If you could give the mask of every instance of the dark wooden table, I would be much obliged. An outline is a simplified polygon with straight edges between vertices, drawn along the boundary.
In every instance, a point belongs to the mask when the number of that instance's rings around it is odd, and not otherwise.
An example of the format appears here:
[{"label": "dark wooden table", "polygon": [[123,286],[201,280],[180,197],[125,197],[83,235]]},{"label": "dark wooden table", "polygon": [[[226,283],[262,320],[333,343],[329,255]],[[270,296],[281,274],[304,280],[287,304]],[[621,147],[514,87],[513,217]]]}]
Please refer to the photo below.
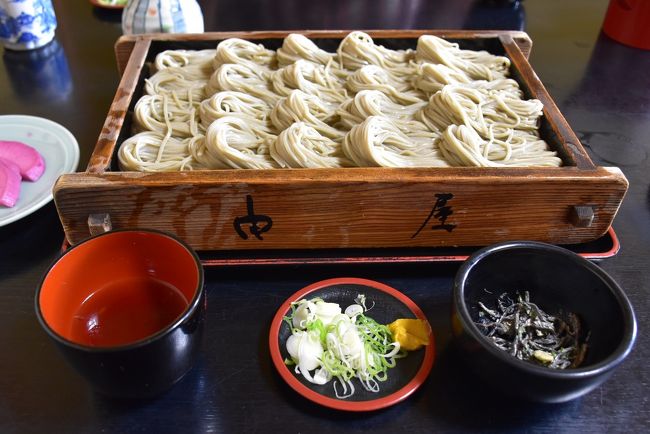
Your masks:
[{"label": "dark wooden table", "polygon": [[[463,1],[340,0],[336,1],[246,0],[202,1],[207,30],[423,28],[505,28],[526,30],[535,42],[530,61],[597,164],[620,167],[631,182],[629,192],[613,225],[623,245],[619,254],[599,264],[624,287],[636,310],[639,327],[637,345],[631,356],[607,383],[589,395],[565,404],[541,405],[512,401],[467,374],[449,346],[449,310],[451,283],[458,264],[248,267],[218,268],[207,270],[208,308],[204,348],[195,368],[182,382],[160,398],[145,402],[119,402],[94,394],[64,362],[35,319],[33,295],[42,275],[59,251],[63,235],[53,203],[23,219],[0,229],[0,432],[332,432],[336,430],[372,432],[447,432],[455,431],[508,432],[647,432],[650,428],[649,380],[650,372],[650,306],[646,273],[650,270],[650,160],[650,52],[621,46],[599,32],[607,5],[605,0],[527,0],[522,6],[509,9]],[[410,399],[389,409],[367,414],[344,414],[309,403],[286,386],[273,369],[267,349],[268,328],[274,312],[287,296],[310,282],[336,276],[356,276],[379,280],[402,290],[424,309],[436,331],[438,357],[428,381]],[[54,0],[59,24],[55,49],[44,59],[5,52],[0,70],[0,114],[27,114],[49,118],[64,125],[76,136],[81,148],[81,170],[86,165],[118,83],[112,45],[121,32],[118,14],[95,9],[86,1]]]}]

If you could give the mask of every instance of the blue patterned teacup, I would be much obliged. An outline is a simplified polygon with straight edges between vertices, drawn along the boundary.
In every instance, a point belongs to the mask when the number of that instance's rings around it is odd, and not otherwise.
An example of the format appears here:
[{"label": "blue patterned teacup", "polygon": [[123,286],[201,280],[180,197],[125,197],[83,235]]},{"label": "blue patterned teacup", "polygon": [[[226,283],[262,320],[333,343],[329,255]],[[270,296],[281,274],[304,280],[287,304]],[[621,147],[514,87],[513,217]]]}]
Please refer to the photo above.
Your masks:
[{"label": "blue patterned teacup", "polygon": [[0,0],[0,40],[6,48],[17,50],[27,50],[40,47],[48,43],[53,39],[57,23],[51,0]]},{"label": "blue patterned teacup", "polygon": [[202,33],[204,29],[204,23],[201,8],[196,0],[129,0],[122,14],[122,26],[124,34],[153,33],[161,32],[168,33]]}]

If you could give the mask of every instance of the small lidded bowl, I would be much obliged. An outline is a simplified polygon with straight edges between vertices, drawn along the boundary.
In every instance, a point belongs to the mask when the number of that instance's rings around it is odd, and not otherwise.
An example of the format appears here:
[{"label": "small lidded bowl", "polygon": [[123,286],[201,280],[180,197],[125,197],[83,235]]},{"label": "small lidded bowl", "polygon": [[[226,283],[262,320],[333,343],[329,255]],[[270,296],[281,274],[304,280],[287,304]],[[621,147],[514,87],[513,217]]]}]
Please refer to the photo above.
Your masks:
[{"label": "small lidded bowl", "polygon": [[[452,327],[456,344],[470,369],[489,384],[507,394],[539,402],[565,402],[588,393],[604,382],[631,351],[636,337],[636,321],[632,307],[624,292],[614,280],[598,266],[570,251],[554,245],[529,241],[514,241],[492,245],[475,252],[460,268],[455,278],[453,293]],[[579,364],[561,369],[548,367],[557,361],[557,352],[536,348],[540,343],[547,347],[546,332],[538,329],[544,325],[536,309],[528,303],[534,303],[544,313],[552,316],[551,320],[558,328],[562,323],[571,325],[570,332],[577,335],[574,355],[581,353]],[[526,301],[534,326],[526,327],[524,309],[515,317],[514,313],[521,304],[507,310],[513,304]],[[512,352],[535,356],[518,358]],[[558,349],[567,348],[566,340]],[[568,335],[565,328],[563,339]]]}]

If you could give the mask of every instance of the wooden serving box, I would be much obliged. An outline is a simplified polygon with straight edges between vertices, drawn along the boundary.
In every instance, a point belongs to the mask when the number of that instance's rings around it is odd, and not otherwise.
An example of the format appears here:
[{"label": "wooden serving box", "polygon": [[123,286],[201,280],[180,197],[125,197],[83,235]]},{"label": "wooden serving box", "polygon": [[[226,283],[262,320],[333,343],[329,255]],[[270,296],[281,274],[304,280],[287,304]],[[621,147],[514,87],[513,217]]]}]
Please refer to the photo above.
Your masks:
[{"label": "wooden serving box", "polygon": [[[224,170],[165,173],[120,172],[115,156],[119,144],[130,135],[132,110],[142,93],[144,79],[156,54],[167,49],[214,49],[219,41],[233,36],[257,42],[276,50],[289,32],[208,33],[193,35],[159,34],[121,37],[116,44],[117,65],[123,76],[86,171],[62,176],[54,187],[55,203],[69,243],[75,244],[99,231],[110,228],[153,228],[174,233],[199,250],[474,246],[515,239],[528,239],[560,244],[574,244],[594,240],[608,231],[629,185],[619,168],[595,166],[527,61],[532,44],[526,33],[502,31],[369,31],[375,42],[394,49],[413,48],[421,34],[432,34],[458,42],[465,49],[482,49],[511,58],[511,77],[518,81],[527,97],[540,99],[544,105],[540,134],[562,158],[565,166],[558,168],[363,168],[323,169]],[[334,51],[348,31],[303,31],[323,49]]]}]

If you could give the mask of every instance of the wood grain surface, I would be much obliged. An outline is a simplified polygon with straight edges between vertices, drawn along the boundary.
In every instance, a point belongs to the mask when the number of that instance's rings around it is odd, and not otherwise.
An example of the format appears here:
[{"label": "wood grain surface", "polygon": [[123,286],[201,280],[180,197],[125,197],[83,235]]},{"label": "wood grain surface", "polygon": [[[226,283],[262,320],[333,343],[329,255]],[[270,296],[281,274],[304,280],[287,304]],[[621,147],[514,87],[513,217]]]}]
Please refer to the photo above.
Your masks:
[{"label": "wood grain surface", "polygon": [[[373,37],[395,43],[407,40],[413,45],[420,35],[430,33],[485,49],[501,49],[512,61],[512,74],[528,97],[540,99],[545,106],[541,134],[563,159],[565,168],[492,168],[392,169],[387,168],[218,171],[146,174],[110,172],[119,138],[130,135],[123,128],[139,95],[135,90],[145,77],[144,64],[160,51],[183,42],[186,49],[232,37],[258,41],[282,40],[288,31],[231,32],[179,35],[161,34],[122,36],[116,44],[117,63],[124,73],[85,174],[64,175],[54,187],[55,200],[68,242],[74,244],[88,237],[91,231],[87,224],[90,214],[109,214],[114,228],[147,227],[174,232],[199,250],[394,247],[479,245],[514,239],[532,239],[554,243],[576,243],[594,240],[606,232],[614,218],[627,189],[627,181],[620,171],[596,168],[526,59],[532,43],[527,33],[514,31],[379,30],[368,32]],[[271,220],[273,224],[264,226],[264,235],[257,234],[258,225],[249,223],[247,200],[254,203],[253,210]],[[571,220],[573,207],[588,207],[595,216],[589,225]],[[349,31],[303,31],[307,37],[341,40]]]},{"label": "wood grain surface", "polygon": [[[550,174],[548,169],[504,169],[465,168],[445,170],[425,169],[395,170],[361,168],[342,171],[337,169],[248,171],[235,170],[170,173],[116,173],[63,175],[57,183],[54,192],[56,203],[69,243],[74,244],[89,236],[88,215],[99,213],[108,214],[114,228],[148,227],[173,232],[199,250],[228,249],[249,249],[481,245],[511,239],[532,239],[556,243],[577,243],[596,239],[607,231],[627,190],[627,181],[619,170],[601,168],[591,171],[568,168]],[[570,218],[574,206],[589,206],[596,215],[591,226],[576,227]],[[262,226],[261,216],[272,219],[272,227],[258,236],[251,232],[257,218]],[[247,200],[252,202],[252,210],[248,209]]]}]

